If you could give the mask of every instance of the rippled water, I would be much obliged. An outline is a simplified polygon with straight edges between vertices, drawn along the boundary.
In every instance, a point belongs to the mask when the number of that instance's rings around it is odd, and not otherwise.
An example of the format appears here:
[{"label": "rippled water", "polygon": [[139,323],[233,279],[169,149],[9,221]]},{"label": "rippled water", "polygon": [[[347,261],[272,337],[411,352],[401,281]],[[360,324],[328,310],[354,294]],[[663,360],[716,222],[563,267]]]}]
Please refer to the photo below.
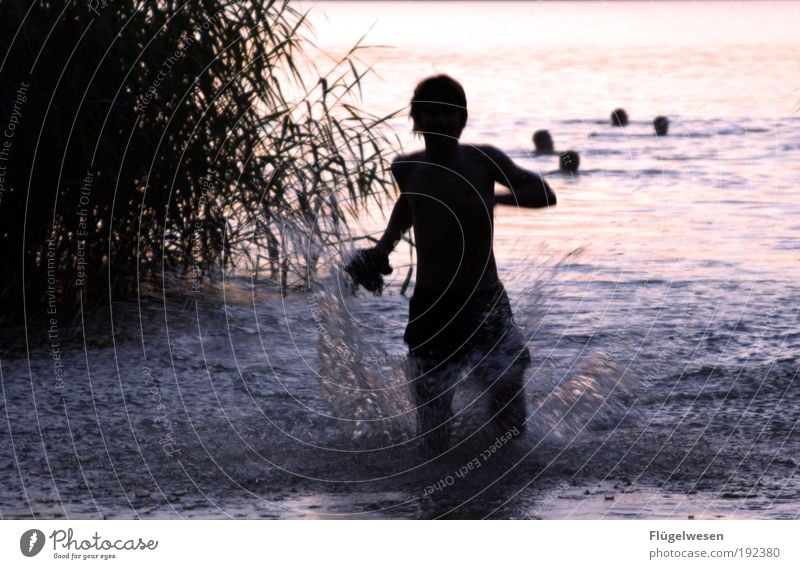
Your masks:
[{"label": "rippled water", "polygon": [[[496,250],[502,276],[534,357],[526,379],[531,428],[525,439],[485,455],[495,442],[481,431],[484,408],[476,381],[464,381],[456,395],[458,446],[444,459],[428,463],[418,454],[402,338],[408,299],[399,293],[410,258],[401,250],[391,259],[397,269],[384,296],[346,295],[333,274],[307,294],[281,295],[269,285],[232,277],[203,297],[178,284],[167,297],[144,292],[140,303],[114,303],[113,323],[89,316],[75,324],[74,339],[63,341],[65,390],[55,387],[52,357],[32,338],[30,356],[1,360],[0,467],[2,517],[547,517],[797,517],[800,396],[798,373],[800,277],[800,132],[797,43],[786,30],[798,3],[602,3],[509,3],[500,10],[480,3],[461,4],[457,15],[443,2],[402,11],[402,3],[326,5],[332,24],[348,20],[332,41],[318,19],[321,45],[352,42],[348,33],[392,10],[394,23],[376,25],[372,42],[395,46],[370,50],[377,76],[364,85],[366,102],[383,113],[405,105],[416,80],[437,69],[463,80],[470,103],[470,123],[463,138],[498,145],[524,166],[544,173],[559,197],[559,206],[547,211],[496,209]],[[556,158],[532,156],[529,136],[540,127],[550,129],[557,147],[581,152],[579,175],[554,173]],[[442,10],[451,17],[436,46],[424,31]],[[607,115],[622,105],[633,119],[624,130],[607,126]],[[670,116],[670,136],[653,137],[650,122],[657,113]],[[406,145],[414,144],[404,117],[391,124]],[[379,230],[386,217],[377,211],[364,220],[364,231]],[[472,31],[492,17],[497,24],[482,40]],[[727,9],[729,27],[703,25],[720,15]]]}]

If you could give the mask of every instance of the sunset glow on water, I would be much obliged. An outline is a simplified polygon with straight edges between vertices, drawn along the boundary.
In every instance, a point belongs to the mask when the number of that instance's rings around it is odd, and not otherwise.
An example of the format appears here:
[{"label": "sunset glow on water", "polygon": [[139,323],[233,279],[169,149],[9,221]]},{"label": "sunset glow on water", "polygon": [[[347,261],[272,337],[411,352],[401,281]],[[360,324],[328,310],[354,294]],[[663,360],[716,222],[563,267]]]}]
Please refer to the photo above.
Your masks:
[{"label": "sunset glow on water", "polygon": [[[302,2],[316,31],[307,63],[321,70],[365,34],[361,63],[373,69],[362,82],[362,106],[379,117],[399,110],[387,127],[402,143],[390,153],[408,152],[422,145],[412,134],[407,105],[417,81],[437,72],[453,75],[466,89],[470,117],[461,141],[495,145],[521,166],[543,174],[559,198],[557,207],[542,210],[495,207],[495,249],[500,274],[533,357],[526,382],[532,428],[514,452],[432,499],[424,490],[453,471],[422,463],[412,443],[414,414],[401,392],[407,348],[403,341],[410,293],[400,294],[411,258],[405,244],[393,254],[386,295],[342,295],[349,285],[326,273],[310,292],[281,293],[268,283],[226,274],[215,295],[181,303],[146,297],[141,306],[114,306],[114,333],[63,357],[64,375],[72,383],[70,426],[81,436],[71,440],[63,422],[63,400],[46,384],[53,365],[46,353],[1,362],[8,430],[16,446],[0,446],[3,468],[0,483],[17,497],[3,504],[3,515],[43,517],[426,518],[444,517],[549,518],[797,518],[800,489],[797,473],[800,450],[800,220],[800,2]],[[557,150],[579,151],[582,165],[576,175],[559,173],[557,156],[534,156],[531,135],[538,129],[550,130]],[[142,378],[145,365],[169,414],[170,436],[182,448],[179,462],[165,456],[157,442],[165,436]],[[462,439],[481,418],[475,386],[466,386],[455,395]],[[389,210],[370,209],[353,229],[355,236],[384,229]],[[25,422],[34,391],[44,427],[54,440],[43,454],[42,435]],[[467,440],[450,458],[457,468],[485,450],[484,443]],[[631,123],[622,129],[609,126],[610,112],[626,108]],[[651,121],[660,114],[670,119],[669,135],[656,138]],[[332,268],[341,261],[341,251],[313,251]]]}]

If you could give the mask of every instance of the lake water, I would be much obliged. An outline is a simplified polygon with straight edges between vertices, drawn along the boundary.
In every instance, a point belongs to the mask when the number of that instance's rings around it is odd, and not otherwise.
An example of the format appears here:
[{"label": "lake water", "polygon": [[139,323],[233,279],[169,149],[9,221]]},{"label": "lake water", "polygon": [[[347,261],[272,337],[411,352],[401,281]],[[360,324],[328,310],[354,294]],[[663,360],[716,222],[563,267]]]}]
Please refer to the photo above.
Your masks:
[{"label": "lake water", "polygon": [[[310,6],[318,45],[330,54],[345,49],[370,29],[361,59],[375,68],[363,85],[365,105],[378,115],[404,108],[418,80],[443,71],[461,80],[467,92],[470,118],[463,140],[497,145],[525,167],[545,174],[560,202],[546,212],[497,207],[495,244],[500,270],[534,357],[527,383],[532,428],[525,439],[481,461],[492,442],[475,433],[483,414],[479,389],[467,382],[457,395],[459,445],[443,461],[429,465],[418,457],[403,370],[405,347],[402,342],[408,299],[399,294],[406,269],[395,271],[385,296],[342,297],[334,279],[325,280],[313,293],[282,296],[265,284],[231,277],[219,289],[224,297],[142,293],[141,303],[116,303],[112,322],[88,318],[75,323],[78,340],[62,345],[65,389],[55,388],[53,360],[44,348],[1,363],[0,477],[2,517],[498,517],[502,518],[703,517],[797,518],[799,509],[800,403],[800,220],[800,41],[795,37],[800,8],[797,2],[379,2],[321,2]],[[551,131],[557,149],[581,152],[579,175],[557,173],[557,157],[532,155],[531,134],[542,127]],[[417,146],[404,113],[389,123],[406,149]],[[670,117],[670,135],[655,138],[650,124],[657,114]],[[609,113],[624,107],[632,120],[626,128],[609,127]],[[365,232],[380,229],[386,215],[376,211],[364,219]],[[410,262],[406,250],[392,257],[397,268]],[[477,456],[482,467],[458,476]]]}]

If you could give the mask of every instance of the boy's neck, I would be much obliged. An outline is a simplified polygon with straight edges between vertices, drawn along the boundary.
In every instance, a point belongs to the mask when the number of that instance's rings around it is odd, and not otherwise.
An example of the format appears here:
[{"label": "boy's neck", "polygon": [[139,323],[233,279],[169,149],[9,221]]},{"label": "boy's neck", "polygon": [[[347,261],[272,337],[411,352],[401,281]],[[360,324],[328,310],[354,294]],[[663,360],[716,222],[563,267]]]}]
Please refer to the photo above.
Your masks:
[{"label": "boy's neck", "polygon": [[458,139],[446,137],[439,135],[433,135],[425,134],[424,136],[427,159],[437,163],[442,163],[447,162],[453,159],[457,156],[459,145]]}]

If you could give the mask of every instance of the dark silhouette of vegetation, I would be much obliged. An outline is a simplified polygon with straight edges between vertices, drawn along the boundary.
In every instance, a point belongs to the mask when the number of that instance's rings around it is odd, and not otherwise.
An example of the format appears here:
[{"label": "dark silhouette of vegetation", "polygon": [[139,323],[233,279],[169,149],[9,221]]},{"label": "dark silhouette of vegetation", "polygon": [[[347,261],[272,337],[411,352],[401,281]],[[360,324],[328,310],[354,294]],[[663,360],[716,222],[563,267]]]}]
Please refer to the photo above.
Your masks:
[{"label": "dark silhouette of vegetation", "polygon": [[305,280],[316,261],[311,244],[335,243],[343,234],[348,214],[389,189],[382,152],[387,146],[378,133],[383,119],[368,115],[354,106],[363,75],[357,60],[357,47],[326,69],[315,68],[305,55],[306,18],[286,1],[162,0],[158,1],[104,0],[68,2],[5,0],[0,7],[0,186],[0,301],[6,318],[46,312],[51,308],[67,313],[79,305],[128,296],[146,279],[159,279],[165,268],[176,269],[198,283],[221,268],[234,266],[280,277],[284,285]]}]

